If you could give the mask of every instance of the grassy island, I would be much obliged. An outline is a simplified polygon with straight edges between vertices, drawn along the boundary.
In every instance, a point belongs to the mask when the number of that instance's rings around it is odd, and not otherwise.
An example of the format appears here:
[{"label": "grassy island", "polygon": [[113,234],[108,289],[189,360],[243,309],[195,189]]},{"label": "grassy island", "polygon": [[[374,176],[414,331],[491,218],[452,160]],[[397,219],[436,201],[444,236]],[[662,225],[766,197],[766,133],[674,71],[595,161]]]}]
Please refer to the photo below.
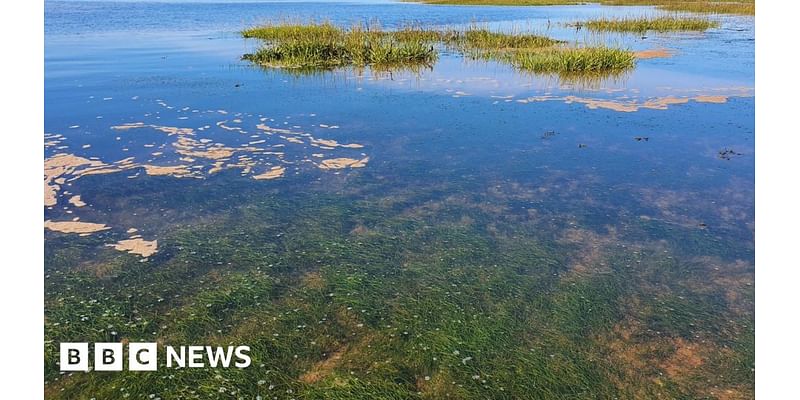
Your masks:
[{"label": "grassy island", "polygon": [[348,66],[381,68],[429,66],[437,60],[440,49],[444,48],[460,52],[470,57],[494,60],[507,63],[522,70],[540,73],[591,73],[620,72],[634,67],[635,56],[631,51],[600,46],[594,47],[575,47],[547,37],[528,33],[500,33],[473,26],[464,30],[441,30],[410,27],[391,31],[357,25],[348,29],[340,28],[329,23],[314,24],[278,24],[255,27],[241,32],[244,37],[264,40],[264,46],[252,54],[245,54],[243,58],[259,65],[276,68],[317,69],[329,69]]}]

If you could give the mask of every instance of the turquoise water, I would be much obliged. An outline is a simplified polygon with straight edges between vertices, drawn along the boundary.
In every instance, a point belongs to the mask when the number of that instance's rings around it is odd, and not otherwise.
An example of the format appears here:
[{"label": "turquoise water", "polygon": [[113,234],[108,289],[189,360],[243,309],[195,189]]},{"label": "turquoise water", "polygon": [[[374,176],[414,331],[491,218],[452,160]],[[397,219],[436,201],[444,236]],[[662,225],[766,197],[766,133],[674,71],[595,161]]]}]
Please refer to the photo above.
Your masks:
[{"label": "turquoise water", "polygon": [[[109,173],[81,174],[87,163],[63,175],[54,204],[45,207],[45,220],[101,223],[110,228],[86,235],[45,230],[47,390],[66,398],[85,398],[127,387],[136,399],[157,391],[164,398],[245,396],[382,398],[502,398],[715,397],[725,390],[752,397],[754,237],[754,18],[715,15],[722,25],[701,34],[594,35],[564,24],[599,16],[653,15],[660,12],[651,7],[564,6],[542,7],[459,7],[386,2],[136,3],[49,1],[45,3],[45,142],[46,160],[67,154],[102,163]],[[411,23],[444,27],[478,24],[500,31],[530,31],[577,43],[605,43],[634,50],[667,49],[671,57],[638,60],[635,70],[622,77],[585,83],[520,72],[506,65],[445,53],[431,69],[385,73],[347,69],[304,75],[253,66],[239,59],[260,43],[238,37],[240,29],[275,20],[328,21],[343,25],[378,21],[387,30]],[[61,376],[56,366],[58,342],[115,339],[251,343],[258,363],[246,371],[176,372],[181,385],[165,383],[156,375]],[[108,246],[136,238],[157,243],[157,252],[144,256]],[[212,379],[222,373],[226,392],[201,385],[194,394],[182,388]],[[221,307],[200,322],[184,316],[200,314],[193,307],[218,301]],[[275,317],[286,323],[255,332],[246,322]],[[259,301],[231,296],[259,289],[264,273],[270,280]],[[556,367],[527,350],[531,347],[563,355]],[[334,326],[298,335],[296,325],[316,324],[323,318]],[[475,331],[440,324],[473,316]],[[370,309],[371,316],[342,317],[348,307]],[[360,160],[361,164],[330,168],[330,159]],[[426,310],[436,313],[423,323],[410,317]],[[395,341],[411,328],[420,340]],[[273,179],[252,179],[270,171],[282,171]],[[395,367],[369,364],[394,358]],[[357,322],[369,331],[351,336]],[[190,128],[191,134],[173,133],[168,128]],[[160,174],[144,166],[174,168]],[[79,194],[83,207],[68,200]]]}]

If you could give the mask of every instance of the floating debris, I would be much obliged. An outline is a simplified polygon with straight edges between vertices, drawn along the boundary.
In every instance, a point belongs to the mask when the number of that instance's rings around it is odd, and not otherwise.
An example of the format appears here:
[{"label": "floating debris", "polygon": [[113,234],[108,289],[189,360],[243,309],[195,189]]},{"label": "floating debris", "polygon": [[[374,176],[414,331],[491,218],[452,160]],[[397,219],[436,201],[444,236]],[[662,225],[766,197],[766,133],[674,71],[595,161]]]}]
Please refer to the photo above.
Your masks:
[{"label": "floating debris", "polygon": [[257,175],[253,175],[253,179],[260,180],[270,180],[278,178],[284,176],[285,168],[278,166],[279,167],[274,167],[270,170],[264,173]]},{"label": "floating debris", "polygon": [[718,158],[725,160],[730,160],[734,157],[743,155],[742,154],[731,149],[727,149],[720,150],[718,153]]},{"label": "floating debris", "polygon": [[139,238],[128,239],[122,240],[115,244],[106,245],[113,247],[117,250],[124,251],[144,257],[149,257],[157,252],[157,240],[149,241]]},{"label": "floating debris", "polygon": [[75,233],[83,235],[88,235],[88,234],[110,229],[112,228],[102,223],[96,223],[72,221],[56,221],[46,220],[44,223],[44,227],[49,230],[64,233]]}]

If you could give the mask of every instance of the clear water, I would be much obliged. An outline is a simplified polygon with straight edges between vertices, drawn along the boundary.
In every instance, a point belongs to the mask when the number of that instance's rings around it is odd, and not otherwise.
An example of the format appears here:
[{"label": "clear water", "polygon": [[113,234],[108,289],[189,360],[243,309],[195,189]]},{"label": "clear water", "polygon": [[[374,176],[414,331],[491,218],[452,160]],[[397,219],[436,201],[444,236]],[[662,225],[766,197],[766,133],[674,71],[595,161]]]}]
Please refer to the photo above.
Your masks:
[{"label": "clear water", "polygon": [[[46,232],[46,330],[49,341],[102,340],[110,333],[99,310],[64,305],[69,292],[88,302],[102,290],[121,314],[113,329],[131,340],[221,340],[247,325],[240,320],[197,328],[209,336],[189,334],[186,327],[161,329],[161,320],[203,299],[192,297],[209,286],[208,274],[222,274],[222,281],[282,262],[291,266],[268,273],[287,285],[264,310],[243,300],[241,317],[286,316],[288,295],[303,288],[303,275],[322,273],[326,291],[351,294],[320,313],[336,321],[335,310],[355,303],[384,307],[381,317],[365,321],[370,336],[391,339],[412,307],[408,299],[374,300],[388,285],[450,304],[426,290],[448,284],[492,265],[502,272],[545,265],[548,272],[530,283],[558,299],[565,281],[594,285],[598,276],[615,275],[631,286],[607,305],[617,311],[587,336],[604,338],[589,348],[615,347],[607,336],[631,326],[665,349],[659,357],[643,350],[632,356],[653,368],[669,396],[715,396],[726,389],[751,396],[751,354],[754,215],[754,18],[716,15],[722,26],[700,34],[594,35],[564,24],[599,16],[653,15],[660,12],[652,7],[563,6],[541,7],[468,7],[386,2],[146,3],[51,1],[45,2],[45,131],[62,135],[59,144],[45,147],[46,157],[67,153],[111,163],[131,156],[139,164],[196,166],[201,179],[149,175],[135,168],[118,173],[89,175],[64,183],[57,205],[45,209],[45,220],[101,222],[112,228],[86,236]],[[327,21],[343,25],[378,21],[387,30],[411,23],[436,26],[486,25],[492,29],[533,31],[573,42],[610,44],[640,50],[667,48],[673,56],[639,60],[634,71],[623,77],[585,84],[520,72],[505,65],[444,54],[430,70],[384,74],[349,69],[308,75],[257,68],[239,58],[260,44],[238,37],[241,29],[274,20]],[[409,351],[392,354],[360,349],[363,360],[395,356],[404,372],[367,374],[368,367],[318,364],[338,348],[352,349],[360,343],[344,335],[325,349],[285,342],[301,360],[258,354],[259,363],[287,366],[276,380],[282,398],[304,393],[309,398],[327,383],[358,377],[369,385],[397,384],[409,397],[450,395],[461,397],[531,395],[569,397],[569,390],[543,382],[542,394],[513,385],[497,366],[474,352],[475,370],[467,369],[469,362],[420,367]],[[140,122],[149,125],[202,129],[192,137],[231,147],[282,145],[283,158],[246,152],[257,164],[249,175],[234,167],[212,174],[213,159],[182,161],[173,144],[177,136],[146,128],[116,130],[111,127]],[[105,392],[127,378],[107,377],[82,387],[80,378],[62,379],[48,363],[46,386],[66,398]],[[319,149],[305,135],[301,145],[258,129],[262,123],[341,143],[358,143],[364,147]],[[107,246],[130,236],[131,227],[146,240],[158,240],[159,252],[146,259]],[[371,251],[382,268],[359,266],[354,243],[380,239],[402,244],[401,249],[378,246]],[[598,376],[621,362],[611,356],[582,377],[574,398],[590,398]],[[487,341],[483,351],[503,360],[531,344]],[[375,292],[359,298],[343,288],[353,275],[374,280]],[[320,160],[335,157],[370,159],[362,168],[321,169]],[[247,371],[247,379],[225,375],[248,398],[266,392]],[[497,308],[506,300],[477,281],[469,287]],[[696,366],[674,375],[666,364],[694,364],[681,358],[689,348],[703,360]],[[649,380],[625,379],[616,396],[636,396]],[[549,263],[513,252],[515,246],[547,248]],[[286,167],[280,179],[251,179],[274,166]],[[491,307],[470,296],[462,307],[492,314]],[[423,264],[453,280],[442,282],[413,268]],[[241,258],[214,247],[222,241],[251,255]],[[426,387],[426,373],[460,384]],[[312,368],[325,370],[320,380],[293,380]],[[423,337],[442,330],[432,322],[414,328]],[[596,358],[581,349],[562,365],[574,372],[575,357]],[[186,296],[165,306],[155,300],[175,292]],[[585,309],[569,326],[590,326]],[[639,105],[638,110],[617,111],[603,104]],[[258,343],[273,339],[243,334],[236,339]],[[66,200],[77,193],[87,205],[77,208]],[[176,272],[176,262],[197,263],[190,271]],[[471,378],[476,374],[495,374],[488,384]],[[121,293],[136,286],[137,304]],[[206,377],[180,375],[191,386]],[[623,269],[631,264],[646,263],[639,273]],[[477,341],[476,337],[447,338],[453,343]],[[88,313],[92,318],[85,329],[75,328]],[[666,303],[675,299],[692,303],[684,308]],[[153,326],[130,323],[139,314]],[[330,331],[307,334],[322,342]],[[455,357],[447,345],[439,360]],[[515,278],[504,275],[500,281],[513,287]],[[523,366],[528,362],[515,356],[508,362]],[[674,327],[687,319],[691,325],[684,331]],[[663,99],[690,99],[664,105]],[[710,103],[702,96],[723,96]]]}]

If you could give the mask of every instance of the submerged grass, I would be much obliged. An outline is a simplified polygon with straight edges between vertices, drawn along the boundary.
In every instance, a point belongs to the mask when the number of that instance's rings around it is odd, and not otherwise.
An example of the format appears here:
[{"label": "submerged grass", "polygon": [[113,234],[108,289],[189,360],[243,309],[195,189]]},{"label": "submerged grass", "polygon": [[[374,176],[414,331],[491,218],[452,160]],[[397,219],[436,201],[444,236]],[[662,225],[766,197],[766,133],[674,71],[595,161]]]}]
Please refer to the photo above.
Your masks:
[{"label": "submerged grass", "polygon": [[665,32],[670,31],[703,31],[710,28],[717,27],[719,24],[715,21],[703,18],[690,18],[674,16],[665,16],[661,17],[629,17],[610,19],[605,18],[590,20],[584,23],[579,23],[575,26],[584,26],[591,30],[598,31],[636,32],[641,33],[649,31]]},{"label": "submerged grass", "polygon": [[438,58],[437,46],[443,46],[477,58],[490,59],[508,63],[522,70],[540,73],[578,74],[583,73],[597,74],[606,72],[615,73],[634,67],[634,55],[630,51],[602,46],[577,48],[564,46],[563,42],[539,35],[527,33],[508,33],[494,32],[474,25],[464,30],[439,30],[416,27],[407,27],[394,31],[384,31],[374,26],[367,27],[358,25],[348,29],[342,29],[328,23],[303,25],[295,24],[271,25],[249,29],[241,33],[244,37],[265,40],[265,45],[253,54],[247,54],[242,58],[269,67],[304,69],[328,69],[350,66],[370,66],[374,68],[428,66]]},{"label": "submerged grass", "polygon": [[[54,235],[46,242],[45,373],[47,398],[279,398],[327,399],[492,398],[707,398],[708,388],[733,388],[744,398],[751,397],[753,379],[752,328],[752,315],[730,314],[724,295],[730,287],[713,283],[705,269],[692,267],[656,249],[627,252],[618,250],[596,261],[610,268],[609,273],[574,273],[570,259],[581,250],[556,244],[531,225],[496,217],[495,211],[480,208],[482,197],[459,204],[432,196],[431,214],[410,213],[421,204],[410,203],[400,207],[380,196],[360,200],[319,193],[270,195],[252,189],[227,217],[176,229],[163,236],[163,254],[144,264],[130,255],[109,254],[113,275],[101,278],[75,269],[97,254],[74,254],[75,245],[104,249],[100,240]],[[142,372],[60,375],[57,343],[64,341],[119,341],[154,341],[175,346],[196,343],[212,345],[248,344],[254,364],[247,368],[187,368]],[[691,350],[716,357],[697,366],[672,365]],[[217,197],[220,193],[207,188],[194,196]],[[173,198],[178,188],[167,188],[162,195]],[[459,223],[467,211],[474,223]]]}]

